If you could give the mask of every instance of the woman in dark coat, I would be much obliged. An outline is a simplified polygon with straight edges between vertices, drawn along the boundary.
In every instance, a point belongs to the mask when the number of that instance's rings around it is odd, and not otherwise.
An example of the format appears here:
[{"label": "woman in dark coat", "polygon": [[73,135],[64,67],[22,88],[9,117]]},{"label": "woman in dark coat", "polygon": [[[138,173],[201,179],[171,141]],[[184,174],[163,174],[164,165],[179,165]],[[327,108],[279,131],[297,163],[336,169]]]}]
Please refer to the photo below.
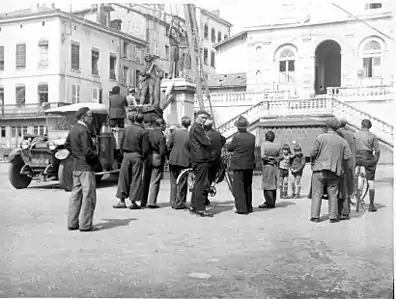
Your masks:
[{"label": "woman in dark coat", "polygon": [[265,135],[265,142],[261,146],[262,170],[262,187],[264,195],[265,201],[259,208],[274,208],[276,201],[277,178],[278,172],[278,161],[280,154],[280,144],[274,143],[275,135],[272,131],[268,131]]}]

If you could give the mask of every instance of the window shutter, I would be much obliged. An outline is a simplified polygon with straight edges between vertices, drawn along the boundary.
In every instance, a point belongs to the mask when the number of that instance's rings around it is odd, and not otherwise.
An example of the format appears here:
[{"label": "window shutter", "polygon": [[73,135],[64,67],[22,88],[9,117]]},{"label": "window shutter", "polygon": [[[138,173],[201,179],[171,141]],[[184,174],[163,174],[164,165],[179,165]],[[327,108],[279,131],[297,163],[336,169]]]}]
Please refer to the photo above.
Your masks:
[{"label": "window shutter", "polygon": [[18,69],[22,69],[26,67],[26,44],[17,44],[16,47],[16,68]]},{"label": "window shutter", "polygon": [[132,49],[131,53],[132,57],[132,61],[136,62],[136,46],[134,45],[132,45]]},{"label": "window shutter", "polygon": [[130,71],[130,75],[131,81],[130,86],[136,86],[136,83],[135,72],[132,68]]},{"label": "window shutter", "polygon": [[0,46],[0,70],[4,70],[4,46]]}]

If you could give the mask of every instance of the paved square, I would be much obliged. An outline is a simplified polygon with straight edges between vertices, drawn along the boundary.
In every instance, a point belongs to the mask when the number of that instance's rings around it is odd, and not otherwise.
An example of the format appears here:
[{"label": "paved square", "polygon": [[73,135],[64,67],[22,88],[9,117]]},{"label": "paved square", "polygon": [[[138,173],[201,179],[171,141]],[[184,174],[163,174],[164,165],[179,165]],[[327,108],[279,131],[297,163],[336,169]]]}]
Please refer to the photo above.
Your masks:
[{"label": "paved square", "polygon": [[[393,167],[381,165],[378,170],[377,193],[377,213],[353,213],[351,220],[333,224],[326,221],[316,224],[309,222],[311,202],[307,199],[293,200],[278,200],[276,209],[265,211],[257,210],[249,216],[233,214],[233,199],[225,184],[220,185],[212,210],[217,213],[213,218],[202,218],[191,216],[187,211],[175,211],[166,205],[169,200],[169,180],[162,181],[159,203],[166,206],[156,210],[116,210],[112,208],[116,186],[111,180],[104,181],[99,187],[95,223],[102,227],[99,231],[88,233],[66,230],[66,217],[69,194],[58,189],[55,183],[35,183],[25,190],[14,190],[9,183],[7,176],[7,164],[0,164],[1,231],[0,272],[0,297],[168,297],[195,298],[199,297],[268,298],[391,298],[393,274]],[[260,204],[264,198],[260,189],[260,177],[254,179],[254,206]],[[308,193],[309,167],[304,171],[303,194]],[[322,215],[327,215],[327,201],[322,204]]]}]

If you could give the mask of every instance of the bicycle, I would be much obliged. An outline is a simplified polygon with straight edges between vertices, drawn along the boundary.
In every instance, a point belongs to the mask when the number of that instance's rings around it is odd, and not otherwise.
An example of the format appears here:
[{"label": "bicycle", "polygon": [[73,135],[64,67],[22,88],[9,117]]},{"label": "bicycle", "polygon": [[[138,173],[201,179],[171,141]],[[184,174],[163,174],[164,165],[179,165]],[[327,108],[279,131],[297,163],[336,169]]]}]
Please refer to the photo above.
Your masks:
[{"label": "bicycle", "polygon": [[369,189],[368,181],[366,177],[366,170],[364,166],[360,165],[355,167],[355,181],[356,199],[356,203],[354,203],[351,198],[351,204],[354,205],[356,204],[356,212],[360,212],[359,211],[361,205],[364,210],[365,204],[364,198],[366,197]]},{"label": "bicycle", "polygon": [[[231,174],[229,170],[230,155],[223,155],[221,158],[222,161],[221,166],[217,173],[214,181],[209,188],[208,195],[212,197],[216,196],[217,192],[216,185],[220,183],[225,179],[232,194],[232,185],[233,179]],[[180,192],[180,181],[186,176],[188,176],[187,181],[188,189],[191,193],[193,191],[195,183],[195,176],[192,168],[187,168],[180,173],[176,181],[177,191],[177,196]]]}]

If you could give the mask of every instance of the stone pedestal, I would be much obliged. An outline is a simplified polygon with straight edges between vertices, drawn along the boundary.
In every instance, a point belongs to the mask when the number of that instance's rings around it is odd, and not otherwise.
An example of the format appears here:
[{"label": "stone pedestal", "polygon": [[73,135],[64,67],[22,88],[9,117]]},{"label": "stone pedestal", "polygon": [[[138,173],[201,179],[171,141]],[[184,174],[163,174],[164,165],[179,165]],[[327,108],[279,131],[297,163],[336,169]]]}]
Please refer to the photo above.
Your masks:
[{"label": "stone pedestal", "polygon": [[172,91],[173,99],[169,105],[164,111],[164,118],[168,126],[173,125],[180,126],[180,121],[183,116],[187,116],[191,118],[193,123],[194,117],[194,97],[196,90],[195,83],[187,79],[183,78],[176,78],[174,79],[166,79],[162,80],[161,87],[161,92],[165,92],[169,85],[173,83],[173,87]]}]

